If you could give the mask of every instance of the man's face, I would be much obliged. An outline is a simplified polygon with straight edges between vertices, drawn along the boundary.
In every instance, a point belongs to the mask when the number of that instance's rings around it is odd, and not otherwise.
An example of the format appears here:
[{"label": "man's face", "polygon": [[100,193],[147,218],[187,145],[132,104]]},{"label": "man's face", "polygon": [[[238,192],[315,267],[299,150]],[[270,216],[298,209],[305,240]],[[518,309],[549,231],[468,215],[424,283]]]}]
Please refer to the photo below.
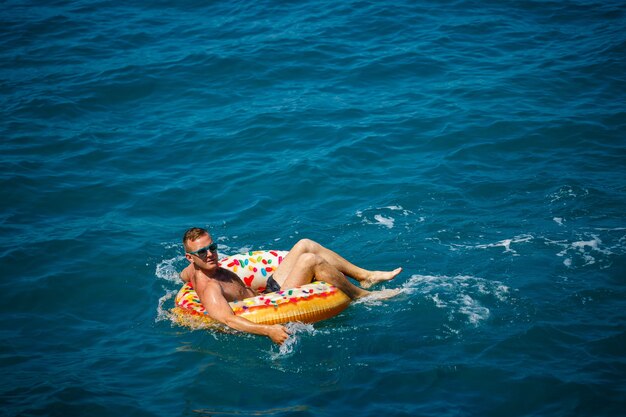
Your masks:
[{"label": "man's face", "polygon": [[204,235],[195,240],[187,242],[187,250],[185,257],[191,262],[201,268],[210,270],[218,268],[218,254],[216,245],[210,235]]}]

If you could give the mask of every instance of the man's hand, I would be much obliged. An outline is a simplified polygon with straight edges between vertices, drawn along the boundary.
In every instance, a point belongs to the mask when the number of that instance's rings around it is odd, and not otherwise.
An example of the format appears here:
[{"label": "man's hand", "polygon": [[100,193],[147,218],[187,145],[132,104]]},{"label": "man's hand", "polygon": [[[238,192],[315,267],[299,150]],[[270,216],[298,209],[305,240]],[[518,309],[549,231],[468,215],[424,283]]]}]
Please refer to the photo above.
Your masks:
[{"label": "man's hand", "polygon": [[287,340],[289,336],[289,332],[285,326],[276,324],[278,325],[273,325],[269,326],[268,332],[267,336],[275,343],[281,345]]}]

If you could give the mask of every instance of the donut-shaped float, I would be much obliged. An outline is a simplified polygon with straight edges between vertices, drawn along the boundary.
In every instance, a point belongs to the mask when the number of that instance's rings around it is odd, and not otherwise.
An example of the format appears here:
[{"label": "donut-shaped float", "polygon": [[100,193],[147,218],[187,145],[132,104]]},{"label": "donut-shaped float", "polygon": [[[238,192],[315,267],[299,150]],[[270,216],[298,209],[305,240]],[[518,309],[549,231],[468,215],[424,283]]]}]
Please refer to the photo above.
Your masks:
[{"label": "donut-shaped float", "polygon": [[[292,322],[312,323],[335,316],[345,309],[350,303],[350,298],[335,286],[319,281],[298,287],[265,294],[229,303],[234,313],[255,323],[262,324],[274,324]],[[248,286],[260,292],[264,291],[267,279],[281,262],[288,252],[284,251],[255,251],[224,258],[219,262],[220,266],[237,274],[244,282]],[[180,290],[175,299],[175,306],[172,310],[173,316],[177,323],[194,328],[219,325],[208,314],[190,283],[186,283]]]}]

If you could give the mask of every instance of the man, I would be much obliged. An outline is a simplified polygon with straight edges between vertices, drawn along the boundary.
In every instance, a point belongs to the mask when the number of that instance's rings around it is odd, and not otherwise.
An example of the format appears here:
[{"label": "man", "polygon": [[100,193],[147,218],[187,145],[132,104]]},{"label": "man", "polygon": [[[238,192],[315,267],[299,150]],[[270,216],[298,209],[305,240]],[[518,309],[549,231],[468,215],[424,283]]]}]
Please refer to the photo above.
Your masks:
[{"label": "man", "polygon": [[[255,296],[259,294],[249,287],[234,273],[218,266],[217,245],[207,230],[200,228],[191,228],[184,233],[183,241],[185,256],[190,264],[180,274],[182,281],[191,282],[202,303],[210,317],[236,330],[267,336],[275,343],[282,344],[290,336],[284,325],[259,325],[234,314],[228,303],[232,301]],[[269,291],[292,288],[318,280],[327,282],[339,288],[353,300],[371,294],[367,289],[374,284],[393,279],[403,270],[399,268],[392,271],[369,271],[352,264],[334,252],[311,240],[302,239],[292,248],[268,280]],[[345,276],[349,276],[359,281],[361,288],[354,285]],[[388,298],[399,292],[389,290],[382,296]]]}]

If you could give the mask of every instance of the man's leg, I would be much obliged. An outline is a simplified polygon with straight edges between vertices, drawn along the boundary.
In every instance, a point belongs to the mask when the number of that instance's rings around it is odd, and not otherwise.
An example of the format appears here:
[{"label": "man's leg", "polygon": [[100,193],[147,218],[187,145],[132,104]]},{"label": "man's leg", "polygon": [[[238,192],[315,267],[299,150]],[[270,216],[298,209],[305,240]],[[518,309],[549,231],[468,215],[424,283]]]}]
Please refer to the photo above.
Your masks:
[{"label": "man's leg", "polygon": [[280,282],[284,281],[291,275],[291,271],[296,264],[299,257],[304,254],[313,254],[320,257],[344,275],[351,277],[359,281],[363,288],[368,288],[372,285],[380,282],[390,280],[400,273],[403,269],[399,268],[392,271],[372,271],[361,268],[351,263],[336,253],[309,239],[302,239],[291,249],[277,270],[274,274],[275,279]]},{"label": "man's leg", "polygon": [[287,278],[283,281],[281,277],[275,278],[281,286],[281,289],[288,289],[307,284],[314,280],[324,281],[337,287],[352,299],[363,297],[370,294],[370,292],[354,285],[346,278],[344,274],[321,257],[312,253],[303,253],[295,260],[294,265],[290,270]]}]

